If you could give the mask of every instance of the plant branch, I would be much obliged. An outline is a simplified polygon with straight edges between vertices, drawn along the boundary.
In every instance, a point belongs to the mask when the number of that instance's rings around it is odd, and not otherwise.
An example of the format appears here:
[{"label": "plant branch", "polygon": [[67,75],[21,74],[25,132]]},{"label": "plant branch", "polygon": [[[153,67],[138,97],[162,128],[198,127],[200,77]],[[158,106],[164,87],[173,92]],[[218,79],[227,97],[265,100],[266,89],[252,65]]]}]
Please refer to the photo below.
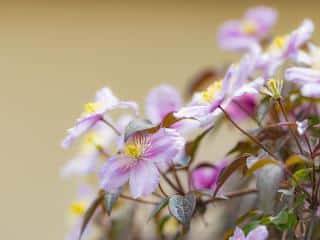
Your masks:
[{"label": "plant branch", "polygon": [[124,199],[139,203],[144,204],[156,205],[157,204],[156,202],[140,199],[138,198],[136,199],[126,195],[121,194],[118,196]]},{"label": "plant branch", "polygon": [[[300,143],[296,134],[294,130],[291,126],[289,126],[289,130],[294,139],[299,150],[302,155],[303,155],[303,151]],[[286,121],[289,122],[289,120],[283,105],[281,101],[281,99],[277,100],[277,102],[282,113]]]},{"label": "plant branch", "polygon": [[121,136],[121,132],[112,124],[110,122],[103,118],[103,119],[100,120],[103,122],[108,126],[119,136]]}]

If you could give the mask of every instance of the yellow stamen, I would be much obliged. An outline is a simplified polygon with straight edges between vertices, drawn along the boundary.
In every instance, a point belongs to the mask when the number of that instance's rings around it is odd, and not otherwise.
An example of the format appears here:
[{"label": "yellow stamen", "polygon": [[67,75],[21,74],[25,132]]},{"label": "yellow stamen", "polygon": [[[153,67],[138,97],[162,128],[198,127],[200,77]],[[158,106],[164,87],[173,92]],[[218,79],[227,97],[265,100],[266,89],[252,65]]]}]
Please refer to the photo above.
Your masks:
[{"label": "yellow stamen", "polygon": [[70,206],[70,212],[75,215],[80,216],[81,216],[85,213],[86,209],[86,205],[85,202],[81,201],[75,201],[77,202],[73,202]]},{"label": "yellow stamen", "polygon": [[92,102],[88,102],[90,103],[85,104],[85,111],[88,113],[92,113],[96,111],[96,104]]},{"label": "yellow stamen", "polygon": [[128,144],[127,146],[126,144],[124,151],[127,156],[137,159],[141,156],[142,152],[141,145],[137,144]]},{"label": "yellow stamen", "polygon": [[274,78],[270,78],[272,79],[269,79],[267,83],[267,87],[270,92],[272,97],[276,99],[282,98],[281,97],[281,93],[283,85],[283,80],[275,80]]},{"label": "yellow stamen", "polygon": [[222,81],[216,81],[208,87],[205,91],[201,92],[201,96],[204,101],[209,103],[214,100],[214,99],[221,90],[222,88]]},{"label": "yellow stamen", "polygon": [[252,34],[256,32],[257,28],[256,24],[254,22],[250,21],[244,21],[242,24],[242,28],[243,32],[247,33],[248,34]]},{"label": "yellow stamen", "polygon": [[272,79],[269,79],[267,83],[268,87],[272,92],[276,91],[277,88],[277,84],[275,79],[274,78],[270,78]]},{"label": "yellow stamen", "polygon": [[274,38],[269,48],[269,50],[283,49],[284,48],[288,38],[288,36],[286,35],[282,36],[278,36]]},{"label": "yellow stamen", "polygon": [[284,47],[285,39],[282,37],[276,37],[274,41],[275,41],[276,46],[279,48],[283,48]]},{"label": "yellow stamen", "polygon": [[92,133],[90,133],[86,136],[85,143],[87,144],[91,144],[89,145],[94,144],[95,144],[96,140],[94,139],[96,139],[96,135]]}]

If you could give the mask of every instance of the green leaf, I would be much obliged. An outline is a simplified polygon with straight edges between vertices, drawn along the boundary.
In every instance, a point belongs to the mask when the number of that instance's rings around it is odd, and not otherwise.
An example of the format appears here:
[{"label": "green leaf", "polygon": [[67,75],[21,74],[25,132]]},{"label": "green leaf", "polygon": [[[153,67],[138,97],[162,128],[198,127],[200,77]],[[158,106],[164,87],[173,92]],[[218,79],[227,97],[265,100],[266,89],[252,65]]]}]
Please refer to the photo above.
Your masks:
[{"label": "green leaf", "polygon": [[84,216],[81,227],[79,237],[78,239],[80,240],[90,220],[94,214],[96,210],[101,204],[102,203],[104,198],[104,194],[103,193],[99,193],[99,195],[91,204],[88,208],[84,215]]},{"label": "green leaf", "polygon": [[269,158],[265,158],[267,159],[261,159],[254,163],[248,170],[245,175],[248,176],[249,176],[255,172],[257,170],[261,168],[262,168],[267,165],[272,164],[279,166],[278,160],[277,162],[276,160]]},{"label": "green leaf", "polygon": [[294,228],[294,227],[297,223],[297,218],[295,214],[292,210],[289,211],[285,210],[281,210],[277,216],[271,218],[272,223],[280,230],[282,231],[285,230],[290,230]]},{"label": "green leaf", "polygon": [[180,195],[175,195],[169,198],[169,210],[171,215],[175,217],[178,221],[184,225],[188,225],[190,222],[195,209],[196,203],[196,198],[194,194],[190,193],[189,193],[184,196]]},{"label": "green leaf", "polygon": [[302,180],[303,181],[307,181],[311,179],[311,175],[310,175],[312,171],[312,169],[310,168],[305,168],[297,170],[294,174],[294,176],[298,181]]},{"label": "green leaf", "polygon": [[148,218],[148,222],[149,221],[162,209],[168,204],[169,199],[167,198],[163,198],[159,203],[155,205]]},{"label": "green leaf", "polygon": [[108,215],[110,215],[112,210],[113,206],[117,200],[119,196],[120,192],[118,191],[114,193],[106,192],[104,196],[104,206]]},{"label": "green leaf", "polygon": [[250,231],[251,231],[257,227],[259,224],[260,226],[260,222],[259,220],[255,220],[251,222],[250,223],[243,227],[243,230],[246,236]]},{"label": "green leaf", "polygon": [[260,210],[255,209],[251,209],[245,213],[236,220],[236,224],[238,225],[240,224],[249,218],[251,218],[259,215],[260,214],[262,213],[258,211]]},{"label": "green leaf", "polygon": [[226,154],[229,155],[230,155],[234,153],[249,153],[254,154],[256,151],[256,146],[251,143],[252,142],[246,141],[240,141]]}]

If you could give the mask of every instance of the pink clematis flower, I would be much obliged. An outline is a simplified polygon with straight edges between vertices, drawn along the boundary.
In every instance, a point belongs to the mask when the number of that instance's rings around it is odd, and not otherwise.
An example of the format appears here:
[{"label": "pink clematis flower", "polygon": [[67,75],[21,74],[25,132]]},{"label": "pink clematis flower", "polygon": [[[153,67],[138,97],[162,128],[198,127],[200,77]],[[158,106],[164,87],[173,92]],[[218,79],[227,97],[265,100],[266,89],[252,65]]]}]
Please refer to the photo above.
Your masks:
[{"label": "pink clematis flower", "polygon": [[162,128],[153,134],[139,133],[130,136],[123,146],[120,154],[112,157],[106,162],[101,171],[101,186],[108,191],[115,191],[129,180],[129,183],[132,196],[135,198],[148,195],[156,189],[160,180],[160,170],[166,170],[172,163],[172,161],[181,150],[184,144],[184,140],[175,129]]},{"label": "pink clematis flower", "polygon": [[188,106],[182,108],[174,115],[179,118],[185,117],[198,119],[200,121],[202,126],[206,126],[211,123],[221,115],[221,111],[217,107],[222,106],[226,109],[233,99],[237,99],[244,95],[258,95],[260,87],[263,85],[263,79],[259,78],[251,82],[247,82],[255,69],[255,60],[257,59],[255,54],[249,54],[242,58],[238,66],[231,65],[222,81],[216,81],[204,91],[200,93],[195,93],[191,102]]},{"label": "pink clematis flower", "polygon": [[[65,178],[75,176],[86,176],[93,173],[97,173],[97,171],[100,165],[100,158],[110,154],[110,150],[117,147],[117,142],[119,138],[115,132],[110,128],[103,123],[99,122],[85,135],[80,151],[77,155],[64,165],[61,171],[61,176]],[[128,123],[132,120],[132,116],[128,115],[124,115],[119,118],[115,124],[116,128],[121,132],[123,132]]]},{"label": "pink clematis flower", "polygon": [[137,112],[138,108],[137,104],[133,102],[124,101],[120,101],[118,98],[113,95],[112,91],[108,88],[103,88],[96,93],[95,101],[85,104],[85,111],[82,115],[77,121],[75,126],[69,129],[67,137],[63,140],[61,144],[63,148],[68,148],[81,136],[89,131],[96,123],[104,119],[104,114],[111,110],[118,109],[124,109],[131,108]]},{"label": "pink clematis flower", "polygon": [[222,162],[215,166],[204,165],[196,168],[191,172],[191,183],[193,188],[198,190],[205,189],[209,189],[213,190],[216,186],[218,179],[218,178],[222,171],[227,165],[229,161],[227,160],[223,160]]},{"label": "pink clematis flower", "polygon": [[249,232],[249,233],[246,237],[243,231],[239,228],[237,227],[235,231],[233,236],[228,239],[231,240],[266,240],[268,237],[268,233],[267,228],[263,225],[259,225],[261,226],[257,226],[256,228]]},{"label": "pink clematis flower", "polygon": [[244,17],[240,20],[231,20],[224,23],[220,28],[218,32],[218,42],[221,48],[225,50],[234,51],[242,51],[251,50],[258,46],[259,42],[266,37],[275,23],[277,18],[277,13],[274,9],[266,7],[261,6],[259,7],[251,8],[245,13]]},{"label": "pink clematis flower", "polygon": [[290,60],[297,63],[302,63],[307,64],[311,61],[308,55],[300,49],[311,37],[313,33],[314,29],[314,25],[312,21],[306,18],[298,28],[288,35],[275,37],[273,41],[265,53],[261,54],[261,58],[259,60],[257,64],[259,69],[261,69],[264,73],[266,78],[272,77],[280,65],[282,65],[285,61]]}]

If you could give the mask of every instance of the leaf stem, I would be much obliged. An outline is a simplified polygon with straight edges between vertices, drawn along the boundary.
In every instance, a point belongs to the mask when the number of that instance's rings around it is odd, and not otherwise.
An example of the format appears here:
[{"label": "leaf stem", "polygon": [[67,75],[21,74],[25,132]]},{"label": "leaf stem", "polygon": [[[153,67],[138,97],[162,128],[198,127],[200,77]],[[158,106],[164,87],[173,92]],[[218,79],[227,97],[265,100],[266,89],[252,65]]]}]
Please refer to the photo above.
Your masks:
[{"label": "leaf stem", "polygon": [[219,107],[222,111],[227,119],[241,132],[245,135],[256,144],[265,151],[271,156],[275,159],[277,159],[277,157],[267,148],[256,138],[246,131],[239,126],[231,117],[222,106],[219,106]]},{"label": "leaf stem", "polygon": [[239,197],[250,194],[254,194],[258,192],[258,189],[255,188],[251,189],[245,189],[237,191],[232,192],[222,195],[227,198],[219,198],[215,197],[205,201],[204,204],[208,204],[213,202],[216,201],[221,201],[228,200],[228,198],[234,198]]},{"label": "leaf stem", "polygon": [[101,121],[103,122],[108,126],[119,136],[121,136],[121,132],[112,124],[108,121],[106,119],[102,118]]},{"label": "leaf stem", "polygon": [[139,203],[146,204],[155,205],[158,203],[151,201],[145,200],[137,198],[137,199],[131,197],[126,195],[121,194],[118,196],[124,199]]}]

